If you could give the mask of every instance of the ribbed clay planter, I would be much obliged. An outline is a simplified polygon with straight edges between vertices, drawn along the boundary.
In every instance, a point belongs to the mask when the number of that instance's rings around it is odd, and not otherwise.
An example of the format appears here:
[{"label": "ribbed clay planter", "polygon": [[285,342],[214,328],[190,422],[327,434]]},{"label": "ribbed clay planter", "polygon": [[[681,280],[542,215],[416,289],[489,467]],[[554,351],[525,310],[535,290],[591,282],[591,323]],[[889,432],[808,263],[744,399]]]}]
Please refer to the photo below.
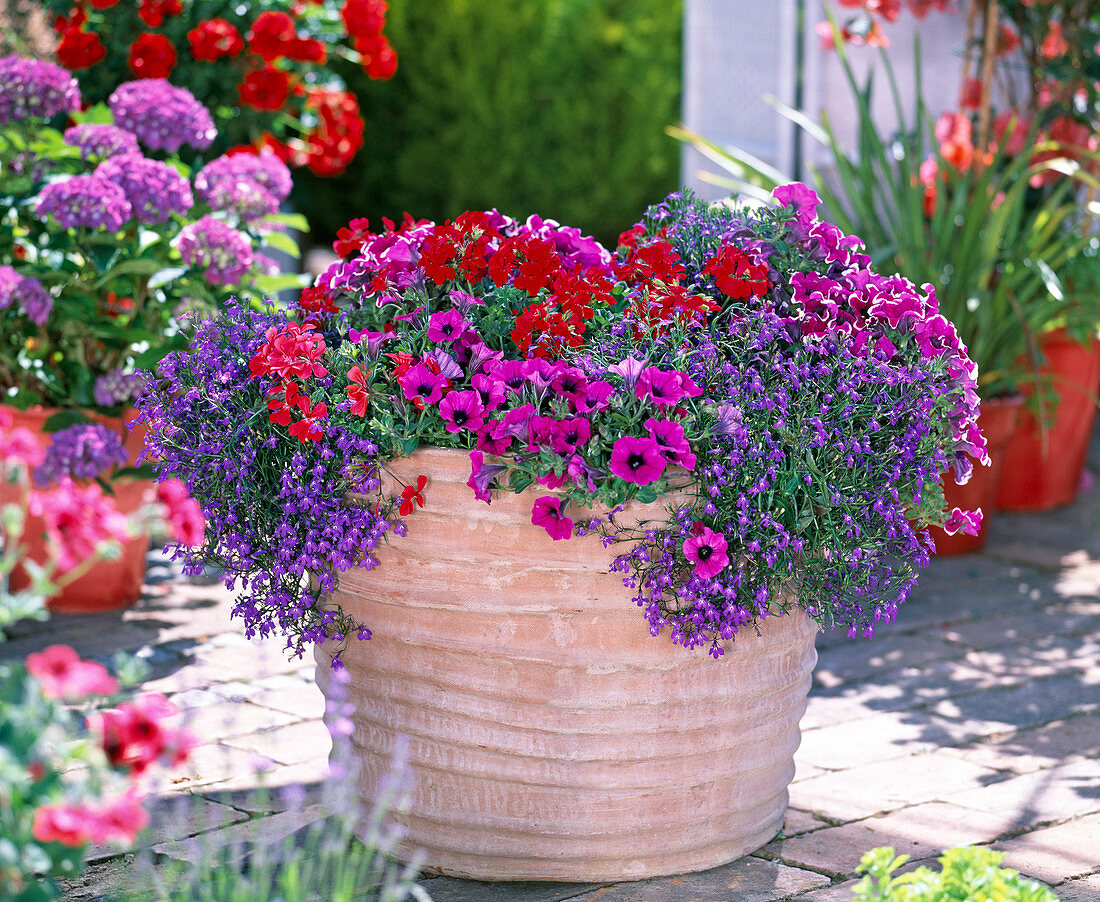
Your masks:
[{"label": "ribbed clay planter", "polygon": [[977,535],[973,536],[961,532],[951,535],[938,528],[930,529],[939,556],[952,556],[979,551],[984,547],[994,512],[1006,448],[1016,433],[1018,416],[1023,404],[1023,397],[1016,396],[1009,398],[994,398],[981,401],[978,425],[986,439],[990,465],[986,467],[975,465],[970,480],[962,486],[956,484],[951,473],[946,473],[941,477],[948,509],[957,507],[963,510],[983,509],[982,525]]},{"label": "ribbed clay planter", "polygon": [[[425,850],[429,870],[484,880],[612,881],[702,870],[734,860],[768,842],[782,825],[813,665],[816,625],[802,612],[764,620],[759,636],[750,627],[715,661],[702,649],[690,653],[651,633],[621,576],[607,573],[612,554],[595,536],[555,542],[530,522],[532,500],[545,492],[499,493],[488,507],[468,489],[469,458],[466,452],[424,448],[389,467],[406,484],[426,474],[425,505],[408,518],[408,534],[379,550],[380,568],[345,572],[332,599],[374,631],[371,641],[352,641],[342,657],[351,677],[346,691],[355,708],[352,744],[359,758],[358,793],[370,804],[399,733],[409,737],[415,786],[406,846]],[[319,683],[330,694],[329,657],[323,647],[317,653]],[[621,516],[660,518],[664,509],[656,503]]]},{"label": "ribbed clay planter", "polygon": [[[54,613],[97,613],[130,607],[140,599],[143,587],[149,538],[147,534],[122,542],[122,555],[114,560],[101,560],[47,601],[47,608]],[[137,512],[155,489],[154,481],[130,479],[116,482],[114,486],[116,509],[127,515]],[[43,448],[49,444],[49,435],[43,431],[44,424],[58,409],[35,407],[23,410],[7,407],[13,416],[14,426],[27,428],[38,435]],[[92,419],[103,424],[122,437],[132,466],[136,461],[144,440],[145,430],[142,426],[130,432],[123,418],[91,415]],[[29,516],[23,541],[29,558],[43,564],[50,557],[42,534],[44,525],[40,517]],[[28,586],[31,580],[21,567],[16,567],[9,579],[11,590],[18,591]],[[8,492],[3,486],[0,492]]]},{"label": "ribbed clay planter", "polygon": [[1065,330],[1057,330],[1041,337],[1040,346],[1047,362],[1040,371],[1052,378],[1060,401],[1049,423],[1045,444],[1036,417],[1030,410],[1024,410],[1016,433],[1007,447],[996,498],[998,508],[1015,511],[1045,510],[1072,503],[1077,496],[1097,410],[1096,394],[1100,380],[1100,340],[1093,338],[1089,345],[1074,340]]}]

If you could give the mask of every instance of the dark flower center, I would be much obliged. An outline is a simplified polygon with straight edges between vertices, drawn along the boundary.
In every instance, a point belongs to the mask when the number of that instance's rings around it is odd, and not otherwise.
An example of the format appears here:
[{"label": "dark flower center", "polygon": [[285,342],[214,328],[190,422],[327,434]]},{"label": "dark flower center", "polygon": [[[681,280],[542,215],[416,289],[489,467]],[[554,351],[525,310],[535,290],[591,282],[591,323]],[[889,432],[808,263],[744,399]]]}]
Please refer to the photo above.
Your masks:
[{"label": "dark flower center", "polygon": [[701,545],[697,550],[697,556],[700,561],[706,561],[713,555],[713,548],[707,545]]},{"label": "dark flower center", "polygon": [[632,453],[626,460],[627,465],[633,472],[639,469],[646,464],[646,459],[644,455],[640,453]]},{"label": "dark flower center", "polygon": [[468,413],[463,410],[454,410],[452,416],[453,422],[457,425],[461,426],[467,422],[469,418]]}]

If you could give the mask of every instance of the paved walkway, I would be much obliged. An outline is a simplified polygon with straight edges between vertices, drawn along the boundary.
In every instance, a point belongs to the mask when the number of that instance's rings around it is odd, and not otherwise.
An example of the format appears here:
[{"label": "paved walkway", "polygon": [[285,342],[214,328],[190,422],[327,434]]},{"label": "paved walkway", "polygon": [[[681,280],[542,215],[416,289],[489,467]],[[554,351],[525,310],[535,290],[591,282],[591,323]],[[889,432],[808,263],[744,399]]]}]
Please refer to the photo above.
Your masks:
[{"label": "paved walkway", "polygon": [[[746,859],[700,874],[605,886],[566,884],[482,884],[428,875],[421,882],[436,902],[776,902],[848,902],[861,852],[886,844],[925,862],[952,845],[988,844],[1007,853],[1006,864],[1054,887],[1063,902],[1096,902],[1100,897],[1100,495],[1095,488],[1069,509],[1042,515],[999,515],[984,554],[935,561],[896,625],[869,642],[820,635],[820,654],[783,835]],[[261,767],[268,787],[318,783],[324,776],[330,739],[320,720],[324,705],[310,666],[286,661],[276,644],[257,647],[232,630],[229,594],[219,587],[182,583],[153,555],[146,599],[125,614],[54,618],[48,625],[29,624],[0,654],[14,658],[53,642],[70,643],[86,656],[107,658],[118,649],[134,650],[153,666],[146,689],[166,693],[182,708],[204,741],[181,778],[157,788],[158,806],[149,842],[156,857],[191,860],[200,834],[217,843],[240,841],[261,825],[267,838],[287,836],[320,815],[308,794],[262,801],[249,792]],[[88,902],[129,873],[133,858],[96,849],[88,875],[66,893],[67,902]],[[1100,442],[1096,442],[1091,469],[1100,468]]]}]

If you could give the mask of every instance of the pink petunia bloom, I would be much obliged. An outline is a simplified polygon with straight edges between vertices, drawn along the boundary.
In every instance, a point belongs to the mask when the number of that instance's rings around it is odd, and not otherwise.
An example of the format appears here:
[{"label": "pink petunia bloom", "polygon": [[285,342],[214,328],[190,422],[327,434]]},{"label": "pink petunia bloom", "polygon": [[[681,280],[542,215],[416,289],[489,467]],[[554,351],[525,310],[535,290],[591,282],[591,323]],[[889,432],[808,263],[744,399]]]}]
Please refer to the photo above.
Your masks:
[{"label": "pink petunia bloom", "polygon": [[119,684],[102,665],[94,662],[81,660],[73,649],[64,645],[51,645],[41,652],[29,654],[26,659],[26,669],[38,682],[44,694],[51,698],[75,700],[91,695],[110,695],[117,691]]},{"label": "pink petunia bloom", "polygon": [[454,433],[464,429],[477,432],[484,424],[483,416],[484,410],[479,392],[471,390],[450,392],[440,403],[439,412],[445,423],[447,431]]},{"label": "pink petunia bloom", "polygon": [[532,523],[545,529],[552,539],[557,540],[569,539],[572,535],[574,523],[570,518],[563,516],[561,509],[562,500],[555,496],[542,496],[535,501],[532,511]]},{"label": "pink petunia bloom", "polygon": [[645,427],[649,432],[650,436],[657,442],[664,457],[670,463],[678,465],[689,471],[694,469],[696,462],[696,455],[692,452],[681,423],[668,420],[659,420],[651,417],[645,423]]},{"label": "pink petunia bloom", "polygon": [[583,371],[576,367],[564,366],[559,369],[552,378],[552,388],[557,395],[567,398],[574,407],[585,399],[588,389],[588,383]]},{"label": "pink petunia bloom", "polygon": [[586,413],[599,411],[604,409],[609,405],[611,396],[615,393],[615,388],[611,383],[601,380],[589,384],[583,397],[575,402],[575,409],[580,413]]},{"label": "pink petunia bloom", "polygon": [[6,465],[18,465],[31,469],[41,465],[45,456],[45,448],[41,446],[35,433],[23,427],[12,428],[14,420],[10,413],[0,406],[0,460]]},{"label": "pink petunia bloom", "polygon": [[625,481],[643,485],[651,484],[662,476],[667,462],[657,442],[651,436],[641,437],[625,436],[617,439],[613,447],[609,467],[610,472]]},{"label": "pink petunia bloom", "polygon": [[478,450],[490,455],[501,456],[507,452],[513,440],[513,436],[507,432],[505,423],[498,421],[484,425],[477,435],[476,446]]},{"label": "pink petunia bloom", "polygon": [[503,403],[505,396],[503,383],[486,374],[476,373],[471,380],[471,388],[478,393],[483,407],[487,411],[492,410],[498,407]]},{"label": "pink petunia bloom", "polygon": [[675,371],[664,371],[657,367],[650,366],[644,369],[640,374],[635,387],[635,393],[638,398],[652,400],[657,406],[673,406],[686,396],[681,386],[680,373]]},{"label": "pink petunia bloom", "polygon": [[189,496],[186,486],[177,479],[169,479],[159,483],[157,487],[156,498],[163,508],[173,539],[182,546],[191,547],[200,547],[203,543],[205,527],[205,518],[197,502]]},{"label": "pink petunia bloom", "polygon": [[492,486],[496,476],[505,471],[508,467],[497,464],[485,464],[484,459],[484,453],[478,449],[470,453],[471,467],[471,475],[466,484],[473,490],[476,497],[488,504],[491,503],[491,496]]},{"label": "pink petunia bloom", "polygon": [[91,838],[96,843],[119,842],[132,843],[140,832],[148,825],[149,817],[135,789],[131,788],[125,794],[110,801],[100,809],[90,811]]},{"label": "pink petunia bloom", "polygon": [[712,578],[724,569],[729,563],[727,552],[727,541],[723,534],[715,532],[704,526],[701,533],[685,540],[682,547],[685,557],[694,564],[695,574],[702,578]]},{"label": "pink petunia bloom", "polygon": [[576,417],[568,419],[557,421],[551,440],[552,449],[559,454],[571,454],[586,443],[591,438],[591,424],[585,417]]},{"label": "pink petunia bloom", "polygon": [[981,528],[983,513],[981,508],[971,511],[964,511],[956,507],[951,512],[943,527],[944,532],[949,536],[961,532],[968,535],[976,536]]},{"label": "pink petunia bloom", "polygon": [[435,372],[424,363],[419,363],[410,368],[399,380],[405,397],[420,409],[424,409],[424,405],[433,405],[441,400],[444,388],[448,385],[448,380],[440,374]]},{"label": "pink petunia bloom", "polygon": [[30,514],[43,518],[45,526],[48,550],[60,573],[68,572],[95,553],[97,546],[108,540],[124,541],[129,538],[126,517],[117,511],[111,499],[103,495],[97,483],[78,488],[69,478],[63,478],[55,488],[44,491],[32,490],[26,495]]},{"label": "pink petunia bloom", "polygon": [[71,848],[80,848],[88,842],[98,827],[94,812],[83,806],[61,804],[63,805],[46,805],[38,808],[35,812],[32,827],[32,836],[40,842],[47,843],[55,842]]},{"label": "pink petunia bloom", "polygon": [[456,309],[438,311],[430,316],[427,334],[428,341],[436,343],[460,341],[472,325]]},{"label": "pink petunia bloom", "polygon": [[178,764],[186,760],[197,740],[188,730],[172,728],[163,722],[177,711],[176,707],[163,696],[156,694],[146,694],[133,701],[94,714],[88,718],[88,729],[100,735],[100,742],[112,766],[125,768],[137,776],[158,760],[171,764]]}]

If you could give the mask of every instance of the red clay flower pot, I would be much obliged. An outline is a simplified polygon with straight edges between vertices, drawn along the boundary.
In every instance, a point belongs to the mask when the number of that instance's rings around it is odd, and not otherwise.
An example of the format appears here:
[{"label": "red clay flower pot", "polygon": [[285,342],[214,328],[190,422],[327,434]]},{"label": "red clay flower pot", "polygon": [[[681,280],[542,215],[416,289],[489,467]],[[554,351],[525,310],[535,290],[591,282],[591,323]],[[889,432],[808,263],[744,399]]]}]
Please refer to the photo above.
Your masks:
[{"label": "red clay flower pot", "polygon": [[1041,336],[1040,347],[1047,361],[1040,372],[1051,376],[1060,400],[1048,426],[1045,448],[1037,418],[1031,410],[1024,409],[1017,432],[1007,447],[996,497],[997,506],[1003,510],[1022,511],[1045,510],[1069,504],[1076,498],[1091,436],[1097,408],[1096,394],[1100,378],[1100,341],[1094,337],[1088,345],[1080,344],[1063,329]]},{"label": "red clay flower pot", "polygon": [[[709,869],[745,855],[771,839],[782,824],[813,664],[816,626],[799,608],[742,632],[717,661],[700,648],[691,653],[649,633],[648,624],[619,575],[607,572],[613,553],[595,536],[555,541],[531,521],[532,503],[541,491],[496,495],[488,507],[468,489],[469,454],[449,449],[422,449],[387,466],[407,484],[426,473],[425,504],[408,518],[408,534],[378,548],[379,568],[344,571],[332,600],[374,632],[369,642],[352,639],[342,657],[349,677],[345,700],[354,704],[352,743],[359,765],[355,783],[362,800],[372,801],[398,736],[409,736],[409,763],[415,779],[406,848],[425,850],[427,868],[448,874],[491,880],[612,881]],[[318,682],[330,698],[341,694],[324,647],[317,648]],[[618,520],[664,517],[661,502],[629,508]]]},{"label": "red clay flower pot", "polygon": [[989,524],[993,515],[998,486],[1005,450],[1015,433],[1019,413],[1023,403],[1022,396],[1004,399],[989,399],[981,402],[978,424],[986,438],[990,463],[989,467],[975,466],[970,480],[964,485],[956,485],[952,473],[945,473],[942,478],[945,496],[949,508],[956,507],[965,510],[974,510],[980,507],[983,512],[983,525],[976,536],[959,533],[949,535],[939,528],[930,529],[938,554],[948,556],[974,552],[984,547]]},{"label": "red clay flower pot", "polygon": [[[122,554],[117,560],[101,560],[47,602],[48,610],[57,613],[96,613],[129,607],[140,599],[144,580],[146,556],[149,546],[149,535],[140,535],[122,544]],[[126,515],[136,512],[155,489],[155,482],[148,480],[120,480],[114,484],[116,508]],[[131,465],[135,463],[144,441],[145,428],[141,426],[130,432],[124,422],[134,414],[121,418],[90,414],[91,418],[103,424],[123,437]],[[49,445],[49,435],[43,432],[44,423],[60,410],[36,407],[23,411],[8,406],[16,427],[24,427],[38,435],[43,446]],[[42,534],[44,525],[40,517],[28,517],[23,541],[30,559],[43,564],[48,558],[48,552]],[[31,581],[22,567],[16,567],[10,576],[10,585],[14,592],[26,588]]]}]

